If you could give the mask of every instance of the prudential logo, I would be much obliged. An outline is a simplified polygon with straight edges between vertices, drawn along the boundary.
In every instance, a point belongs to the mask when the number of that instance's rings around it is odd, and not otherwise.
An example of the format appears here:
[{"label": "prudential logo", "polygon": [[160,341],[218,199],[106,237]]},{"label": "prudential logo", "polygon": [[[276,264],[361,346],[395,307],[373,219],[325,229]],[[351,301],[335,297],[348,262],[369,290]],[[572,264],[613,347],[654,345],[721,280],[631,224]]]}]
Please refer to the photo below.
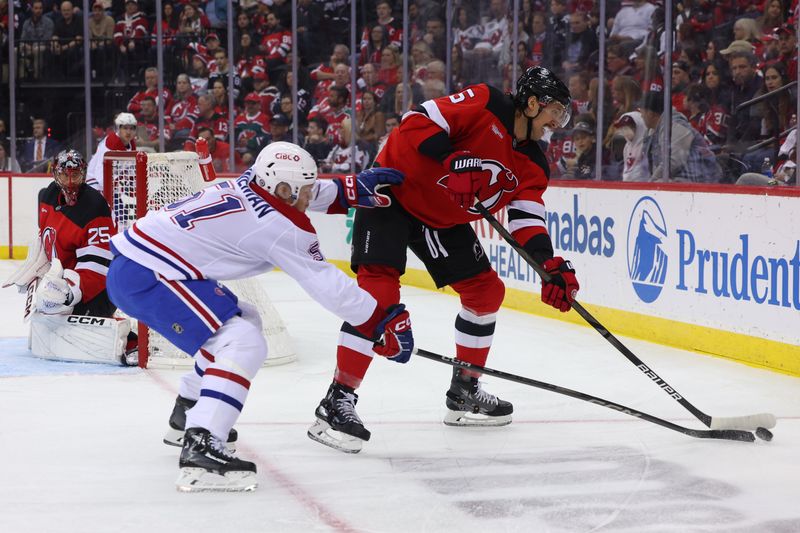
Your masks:
[{"label": "prudential logo", "polygon": [[647,303],[651,303],[657,299],[663,287],[667,269],[668,257],[664,250],[664,242],[667,236],[666,223],[661,209],[655,200],[648,195],[640,199],[634,208],[629,222],[627,238],[627,256],[629,276],[636,293],[641,300]]}]

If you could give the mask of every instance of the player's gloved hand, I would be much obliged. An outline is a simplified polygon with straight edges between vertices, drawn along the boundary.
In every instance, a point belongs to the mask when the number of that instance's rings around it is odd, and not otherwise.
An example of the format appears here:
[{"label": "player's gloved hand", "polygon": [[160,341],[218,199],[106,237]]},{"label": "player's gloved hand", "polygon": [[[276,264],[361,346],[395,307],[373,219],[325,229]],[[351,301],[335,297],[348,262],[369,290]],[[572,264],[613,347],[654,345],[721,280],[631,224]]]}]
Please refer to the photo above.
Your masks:
[{"label": "player's gloved hand", "polygon": [[364,171],[355,176],[349,175],[340,177],[334,181],[339,189],[339,201],[344,208],[355,207],[388,207],[391,203],[391,198],[379,191],[388,186],[401,184],[404,179],[404,174],[398,170],[391,168],[376,167]]},{"label": "player's gloved hand", "polygon": [[482,163],[481,159],[468,151],[456,151],[448,156],[443,162],[444,166],[449,172],[446,184],[450,198],[461,207],[467,209],[472,207],[478,187],[480,174],[482,170]]},{"label": "player's gloved hand", "polygon": [[579,289],[579,284],[575,275],[575,271],[571,263],[558,256],[547,260],[543,263],[543,267],[551,277],[549,282],[542,282],[542,288],[541,297],[543,302],[563,312],[569,311]]},{"label": "player's gloved hand", "polygon": [[376,326],[376,336],[382,336],[382,342],[378,341],[374,344],[373,349],[376,353],[396,362],[405,363],[409,360],[414,347],[414,343],[409,313],[405,309],[405,304],[396,304],[391,306],[385,311],[389,314]]},{"label": "player's gloved hand", "polygon": [[45,314],[70,314],[74,306],[81,301],[82,297],[79,274],[73,270],[64,270],[58,258],[53,258],[50,268],[43,278],[35,293],[35,305],[38,312]]}]

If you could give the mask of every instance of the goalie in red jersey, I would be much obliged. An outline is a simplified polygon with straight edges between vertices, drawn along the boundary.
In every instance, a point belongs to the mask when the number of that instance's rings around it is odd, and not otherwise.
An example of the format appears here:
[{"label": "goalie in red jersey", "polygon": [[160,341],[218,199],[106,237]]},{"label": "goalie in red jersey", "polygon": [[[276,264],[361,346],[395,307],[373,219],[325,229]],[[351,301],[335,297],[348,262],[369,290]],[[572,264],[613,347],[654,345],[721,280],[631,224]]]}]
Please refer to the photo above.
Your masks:
[{"label": "goalie in red jersey", "polygon": [[[555,255],[547,230],[542,195],[548,186],[549,166],[538,143],[547,128],[565,127],[570,119],[571,100],[568,89],[548,68],[531,67],[518,80],[516,94],[510,95],[484,84],[473,85],[456,94],[424,102],[405,115],[376,158],[376,165],[402,170],[406,176],[404,183],[390,188],[391,205],[383,209],[358,210],[354,220],[351,264],[360,286],[372,294],[385,308],[400,301],[400,276],[405,272],[407,247],[425,264],[437,287],[450,286],[460,297],[462,308],[454,321],[457,359],[484,367],[492,341],[497,313],[506,291],[469,223],[482,218],[473,205],[477,200],[492,213],[508,207],[508,230],[553,277],[541,290],[542,300],[565,313],[579,287],[572,264]],[[356,392],[373,358],[371,343],[346,322],[341,328],[334,381],[316,411],[317,420],[308,433],[311,438],[345,452],[356,453],[371,435],[355,412]],[[481,389],[476,373],[456,368],[446,398],[445,424],[459,426],[475,425],[498,426],[511,423],[512,405]]]},{"label": "goalie in red jersey", "polygon": [[31,350],[37,356],[66,360],[136,364],[139,356],[135,353],[136,339],[126,320],[113,319],[116,307],[109,299],[106,290],[106,274],[112,257],[109,247],[110,238],[116,233],[108,205],[102,195],[86,183],[87,166],[81,154],[75,150],[65,150],[55,156],[52,166],[54,181],[38,194],[38,233],[30,247],[25,263],[5,282],[4,287],[15,285],[22,291],[30,287],[33,312],[31,316]]}]

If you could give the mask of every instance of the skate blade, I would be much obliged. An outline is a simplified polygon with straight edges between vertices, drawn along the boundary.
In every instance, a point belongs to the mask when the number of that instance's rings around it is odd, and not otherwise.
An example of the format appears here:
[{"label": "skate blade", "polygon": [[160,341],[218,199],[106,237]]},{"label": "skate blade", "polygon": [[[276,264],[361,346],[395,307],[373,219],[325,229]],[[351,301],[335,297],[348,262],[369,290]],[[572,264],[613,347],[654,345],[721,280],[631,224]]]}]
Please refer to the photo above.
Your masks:
[{"label": "skate blade", "polygon": [[[181,430],[177,430],[170,427],[170,428],[164,436],[162,440],[164,444],[177,447],[182,447],[185,431]],[[225,446],[228,451],[235,454],[236,448],[236,441],[231,442],[227,442]]]},{"label": "skate blade", "polygon": [[463,427],[467,426],[490,427],[495,427],[509,425],[512,421],[512,415],[494,416],[489,416],[484,414],[461,411],[456,411],[448,409],[444,418],[443,423],[449,426],[458,426]]},{"label": "skate blade", "polygon": [[314,425],[307,432],[308,437],[315,441],[345,453],[357,453],[361,452],[363,440],[333,429],[327,422],[317,419]]},{"label": "skate blade", "polygon": [[255,472],[245,471],[232,471],[222,475],[209,472],[201,468],[187,468],[180,468],[178,480],[177,478],[176,487],[179,492],[247,492],[254,491],[258,485]]}]

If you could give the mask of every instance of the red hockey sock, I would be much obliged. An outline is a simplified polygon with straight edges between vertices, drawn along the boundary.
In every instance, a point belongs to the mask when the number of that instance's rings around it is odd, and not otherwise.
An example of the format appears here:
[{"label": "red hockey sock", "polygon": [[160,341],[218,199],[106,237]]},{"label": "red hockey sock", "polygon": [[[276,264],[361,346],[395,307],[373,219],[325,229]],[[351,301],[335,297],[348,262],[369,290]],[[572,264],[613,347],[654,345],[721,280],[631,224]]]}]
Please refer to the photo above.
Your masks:
[{"label": "red hockey sock", "polygon": [[337,351],[337,366],[334,377],[334,381],[355,389],[359,387],[373,358],[346,347],[339,345]]},{"label": "red hockey sock", "polygon": [[[372,342],[357,336],[347,331],[340,332],[339,345],[337,349],[337,366],[334,378],[336,382],[345,385],[354,389],[359,387],[372,361]],[[376,265],[362,265],[358,267],[357,278],[359,286],[368,292],[377,300],[380,307],[385,309],[394,304],[399,303],[400,294],[399,271],[391,267]]]},{"label": "red hockey sock", "polygon": [[[456,354],[458,359],[480,366],[485,366],[492,341],[495,327],[496,313],[502,302],[504,295],[504,286],[494,270],[490,269],[474,277],[452,284],[453,289],[460,294],[462,308],[455,321]],[[464,370],[463,374],[478,377],[479,373]]]}]

